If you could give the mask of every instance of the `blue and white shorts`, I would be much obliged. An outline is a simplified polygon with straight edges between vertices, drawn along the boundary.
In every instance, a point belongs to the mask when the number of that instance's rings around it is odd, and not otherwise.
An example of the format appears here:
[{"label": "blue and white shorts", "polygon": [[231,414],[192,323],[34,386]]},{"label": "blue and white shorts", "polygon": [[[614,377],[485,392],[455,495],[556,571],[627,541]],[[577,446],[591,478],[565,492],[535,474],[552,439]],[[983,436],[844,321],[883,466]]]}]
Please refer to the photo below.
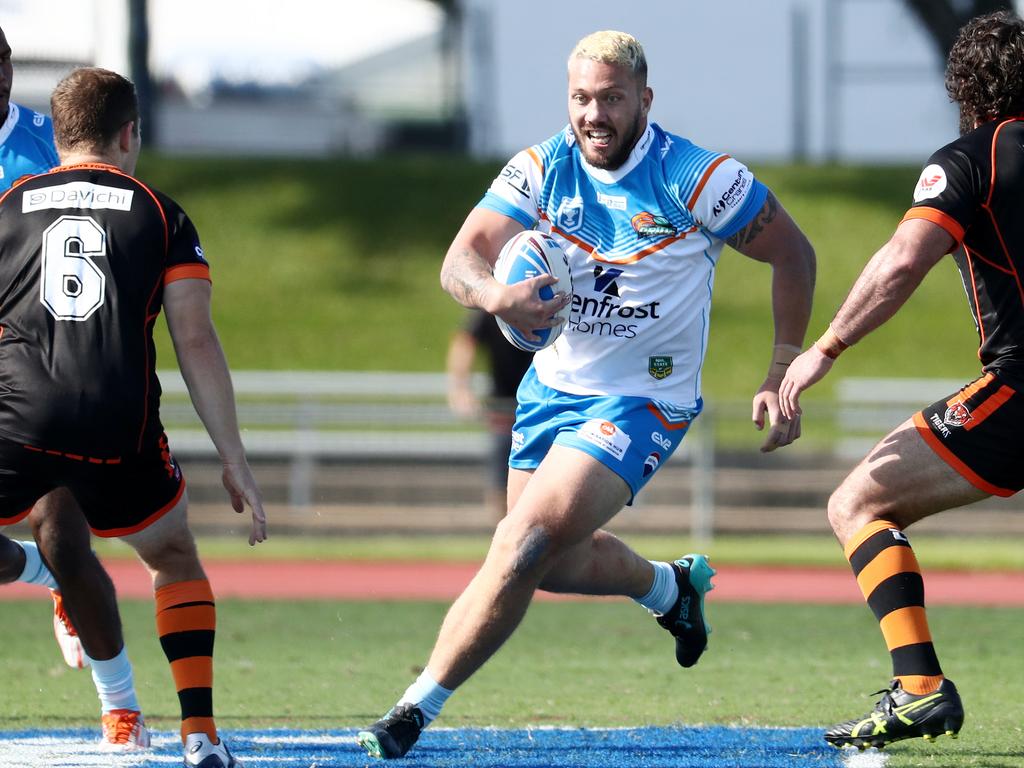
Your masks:
[{"label": "blue and white shorts", "polygon": [[676,449],[702,408],[702,400],[693,408],[685,408],[641,397],[575,395],[550,388],[540,382],[531,366],[520,385],[509,464],[512,469],[535,470],[554,444],[575,448],[597,459],[626,481],[634,497]]}]

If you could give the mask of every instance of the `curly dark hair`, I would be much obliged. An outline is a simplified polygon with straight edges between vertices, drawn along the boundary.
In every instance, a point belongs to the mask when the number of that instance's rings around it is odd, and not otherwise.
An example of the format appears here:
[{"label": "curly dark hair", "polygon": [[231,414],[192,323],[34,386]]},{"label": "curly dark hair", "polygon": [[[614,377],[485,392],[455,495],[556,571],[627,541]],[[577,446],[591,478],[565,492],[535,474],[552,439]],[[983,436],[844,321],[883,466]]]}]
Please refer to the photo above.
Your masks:
[{"label": "curly dark hair", "polygon": [[951,100],[959,104],[961,132],[966,132],[974,128],[975,121],[988,121],[1004,116],[1024,114],[1024,20],[1010,12],[1001,11],[973,18],[960,31],[950,51],[945,77],[945,85]]}]

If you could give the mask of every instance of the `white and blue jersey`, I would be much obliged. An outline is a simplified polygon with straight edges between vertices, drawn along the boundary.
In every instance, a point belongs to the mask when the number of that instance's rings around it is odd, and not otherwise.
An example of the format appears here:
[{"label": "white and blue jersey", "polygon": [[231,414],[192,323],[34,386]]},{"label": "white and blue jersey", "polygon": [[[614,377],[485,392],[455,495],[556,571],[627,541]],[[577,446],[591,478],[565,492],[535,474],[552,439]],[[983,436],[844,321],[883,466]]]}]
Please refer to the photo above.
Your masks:
[{"label": "white and blue jersey", "polygon": [[7,117],[0,129],[0,191],[6,190],[19,178],[26,175],[34,175],[48,171],[58,165],[59,161],[54,145],[52,124],[50,119],[44,115],[10,102]]},{"label": "white and blue jersey", "polygon": [[573,275],[574,293],[570,318],[559,340],[535,356],[534,367],[540,383],[569,394],[643,397],[679,408],[700,410],[701,370],[707,344],[714,271],[725,240],[745,227],[763,207],[768,191],[745,166],[724,154],[708,151],[650,124],[626,161],[618,170],[592,168],[581,156],[570,127],[513,157],[478,204],[554,236],[567,252]]}]

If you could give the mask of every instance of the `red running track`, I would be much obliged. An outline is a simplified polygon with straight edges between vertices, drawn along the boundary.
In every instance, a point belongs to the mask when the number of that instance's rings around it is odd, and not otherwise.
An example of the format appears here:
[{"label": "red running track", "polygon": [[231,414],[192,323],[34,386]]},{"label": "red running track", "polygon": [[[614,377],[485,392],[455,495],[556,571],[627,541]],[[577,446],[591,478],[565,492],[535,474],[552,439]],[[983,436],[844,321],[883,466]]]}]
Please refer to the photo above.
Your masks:
[{"label": "red running track", "polygon": [[[207,561],[204,565],[218,598],[281,599],[394,600],[404,599],[450,601],[464,588],[478,568],[477,564],[424,562],[253,561]],[[850,571],[842,568],[768,567],[724,565],[718,569],[713,601],[746,602],[863,603],[862,597]],[[927,604],[958,604],[1024,607],[1024,572],[957,572],[929,571],[925,573]],[[116,559],[105,562],[121,598],[148,598],[152,595],[149,577],[139,562]],[[13,583],[0,588],[0,600],[40,597],[40,587]],[[537,599],[548,600],[585,598],[552,595],[540,592]]]}]

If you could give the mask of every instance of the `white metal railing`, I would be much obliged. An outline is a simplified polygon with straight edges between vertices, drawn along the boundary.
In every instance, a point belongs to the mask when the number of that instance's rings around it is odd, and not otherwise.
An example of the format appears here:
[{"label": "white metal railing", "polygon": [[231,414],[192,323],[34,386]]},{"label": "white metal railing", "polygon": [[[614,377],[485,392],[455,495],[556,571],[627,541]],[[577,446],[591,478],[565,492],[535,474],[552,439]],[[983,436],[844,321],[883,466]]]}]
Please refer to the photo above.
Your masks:
[{"label": "white metal railing", "polygon": [[[253,458],[285,460],[289,465],[289,504],[299,508],[312,503],[312,484],[318,460],[478,461],[490,451],[487,430],[477,421],[460,419],[449,410],[446,399],[447,377],[442,373],[267,371],[248,370],[232,372],[240,426],[248,455]],[[184,382],[178,371],[159,371],[162,390],[161,415],[173,450],[180,458],[216,459],[216,450],[193,409]],[[691,461],[693,474],[693,533],[697,538],[710,539],[713,528],[714,490],[714,445],[711,414],[706,409],[691,435],[673,456],[673,461]],[[481,396],[487,391],[487,375],[475,373],[472,385]]]}]

